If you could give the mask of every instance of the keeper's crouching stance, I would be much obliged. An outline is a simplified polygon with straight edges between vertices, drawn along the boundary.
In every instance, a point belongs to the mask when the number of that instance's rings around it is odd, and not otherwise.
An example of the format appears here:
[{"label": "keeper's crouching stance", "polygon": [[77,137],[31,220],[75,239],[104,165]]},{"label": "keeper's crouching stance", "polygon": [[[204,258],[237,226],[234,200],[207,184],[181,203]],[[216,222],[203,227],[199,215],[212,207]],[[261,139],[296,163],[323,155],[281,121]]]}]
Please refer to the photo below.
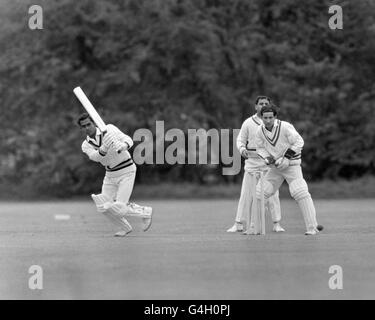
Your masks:
[{"label": "keeper's crouching stance", "polygon": [[[324,228],[317,223],[315,208],[306,182],[303,177],[301,166],[301,153],[304,143],[302,138],[290,123],[276,119],[277,111],[275,107],[271,105],[262,108],[261,113],[264,124],[259,127],[256,134],[256,144],[258,153],[270,167],[265,177],[264,188],[264,195],[267,200],[270,197],[278,190],[285,179],[288,183],[291,196],[295,199],[299,206],[303,216],[306,228],[305,235],[315,235]],[[260,203],[260,186],[258,183],[257,188],[257,193],[258,203]],[[255,221],[255,225],[260,225],[259,221]]]},{"label": "keeper's crouching stance", "polygon": [[90,160],[101,163],[106,168],[106,173],[103,182],[101,194],[92,194],[91,196],[97,208],[97,211],[103,214],[113,223],[121,229],[114,236],[124,236],[133,230],[127,219],[125,217],[134,216],[142,219],[143,225],[143,230],[146,231],[150,228],[152,221],[152,208],[138,205],[129,201],[133,189],[136,172],[136,167],[132,160],[128,150],[133,144],[132,139],[123,133],[116,127],[111,124],[107,125],[107,131],[104,135],[95,125],[88,114],[84,114],[79,117],[78,122],[81,128],[85,130],[87,136],[82,145],[82,151],[87,154]]}]

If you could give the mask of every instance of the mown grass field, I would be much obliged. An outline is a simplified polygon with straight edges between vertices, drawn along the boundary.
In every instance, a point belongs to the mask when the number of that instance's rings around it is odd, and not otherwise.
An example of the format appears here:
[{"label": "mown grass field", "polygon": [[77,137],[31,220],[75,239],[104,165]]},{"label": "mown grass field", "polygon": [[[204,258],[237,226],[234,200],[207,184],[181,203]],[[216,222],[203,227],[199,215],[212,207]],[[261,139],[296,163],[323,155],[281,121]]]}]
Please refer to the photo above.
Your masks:
[{"label": "mown grass field", "polygon": [[[283,224],[287,231],[282,234],[272,233],[269,219],[266,236],[245,236],[241,234],[228,234],[224,231],[232,224],[237,204],[236,200],[142,200],[139,204],[151,204],[155,210],[154,220],[151,229],[145,233],[141,231],[139,222],[133,219],[134,231],[125,238],[114,238],[113,234],[115,230],[107,219],[95,211],[94,205],[90,201],[0,202],[0,299],[247,299],[375,299],[375,252],[372,247],[375,242],[375,200],[368,199],[336,200],[315,200],[319,221],[326,229],[316,237],[303,236],[304,228],[302,217],[295,202],[287,199],[281,201],[282,206]],[[30,265],[40,265],[43,269],[43,290],[30,290],[27,283],[32,275],[28,273]],[[328,272],[331,265],[340,265],[343,270],[343,290],[331,290],[327,284],[331,276]],[[56,214],[70,215],[70,219],[65,221],[54,220]]]}]

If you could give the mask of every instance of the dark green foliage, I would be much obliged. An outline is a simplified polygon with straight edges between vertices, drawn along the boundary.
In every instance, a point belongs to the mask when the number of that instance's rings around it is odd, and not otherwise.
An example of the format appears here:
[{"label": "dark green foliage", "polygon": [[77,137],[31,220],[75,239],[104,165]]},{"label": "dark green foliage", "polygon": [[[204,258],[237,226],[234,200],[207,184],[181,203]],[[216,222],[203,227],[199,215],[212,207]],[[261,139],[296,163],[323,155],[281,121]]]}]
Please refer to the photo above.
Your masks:
[{"label": "dark green foliage", "polygon": [[[164,120],[166,128],[180,128],[186,132],[188,128],[239,128],[243,120],[253,112],[253,101],[258,94],[270,95],[280,107],[280,118],[292,122],[306,140],[303,155],[304,173],[311,179],[361,176],[375,171],[375,113],[373,105],[375,94],[375,2],[363,0],[342,2],[344,14],[344,30],[328,29],[328,7],[333,3],[325,0],[309,1],[287,0],[282,1],[246,0],[163,0],[39,1],[44,10],[44,30],[30,31],[27,26],[29,1],[3,1],[0,13],[1,36],[0,67],[0,119],[2,127],[1,183],[31,187],[39,192],[61,195],[87,193],[98,189],[103,173],[100,166],[90,163],[79,149],[83,138],[75,124],[75,118],[83,110],[71,91],[77,84],[84,89],[106,122],[112,122],[130,135],[138,128],[148,128],[154,132],[155,120]],[[139,181],[189,181],[203,183],[210,181],[232,181],[230,177],[222,177],[218,168],[207,166],[192,166],[145,165],[137,172]]]}]

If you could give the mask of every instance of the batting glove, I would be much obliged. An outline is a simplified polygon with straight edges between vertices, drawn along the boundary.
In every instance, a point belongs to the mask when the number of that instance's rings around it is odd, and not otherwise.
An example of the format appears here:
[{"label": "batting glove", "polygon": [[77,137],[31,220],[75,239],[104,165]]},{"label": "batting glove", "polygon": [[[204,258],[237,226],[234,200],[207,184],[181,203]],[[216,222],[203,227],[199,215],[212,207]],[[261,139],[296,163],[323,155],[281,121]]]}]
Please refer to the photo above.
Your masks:
[{"label": "batting glove", "polygon": [[278,169],[282,170],[286,169],[289,165],[290,163],[289,159],[283,157],[281,158],[280,158],[275,161],[275,165]]},{"label": "batting glove", "polygon": [[122,153],[120,152],[125,151],[129,149],[129,145],[127,143],[121,142],[117,142],[119,143],[115,143],[115,146],[117,153]]},{"label": "batting glove", "polygon": [[271,165],[275,163],[275,159],[271,156],[269,156],[265,158],[265,161],[266,165]]}]

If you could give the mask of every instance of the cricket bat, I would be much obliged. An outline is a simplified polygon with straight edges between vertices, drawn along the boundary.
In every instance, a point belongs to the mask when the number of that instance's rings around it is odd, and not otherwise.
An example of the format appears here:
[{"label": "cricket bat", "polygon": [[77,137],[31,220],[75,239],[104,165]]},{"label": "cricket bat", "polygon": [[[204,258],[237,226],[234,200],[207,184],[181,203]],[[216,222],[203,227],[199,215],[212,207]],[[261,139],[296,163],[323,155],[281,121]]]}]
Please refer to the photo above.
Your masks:
[{"label": "cricket bat", "polygon": [[107,131],[106,126],[104,122],[96,110],[80,87],[77,87],[73,89],[74,93],[83,106],[94,122],[101,132],[104,133]]},{"label": "cricket bat", "polygon": [[[83,106],[94,122],[95,124],[104,135],[107,131],[106,125],[86,95],[80,87],[79,86],[75,88],[74,87],[73,91],[76,96]],[[116,151],[119,153],[122,151],[118,150]]]}]

